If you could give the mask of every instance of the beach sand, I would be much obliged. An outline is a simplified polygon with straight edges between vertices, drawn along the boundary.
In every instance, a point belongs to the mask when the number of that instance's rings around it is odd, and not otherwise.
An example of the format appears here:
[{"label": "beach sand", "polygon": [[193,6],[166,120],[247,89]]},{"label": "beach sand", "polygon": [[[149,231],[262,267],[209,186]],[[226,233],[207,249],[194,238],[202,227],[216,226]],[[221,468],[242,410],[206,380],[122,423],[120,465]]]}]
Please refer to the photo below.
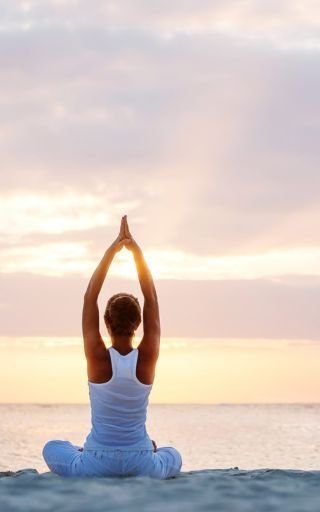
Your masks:
[{"label": "beach sand", "polygon": [[211,469],[200,471],[181,472],[178,477],[167,480],[156,480],[146,477],[65,479],[49,472],[40,474],[34,469],[27,469],[16,472],[0,472],[0,510],[6,512],[35,512],[39,511],[58,512],[79,512],[134,511],[171,512],[177,511],[254,512],[320,512],[320,471],[281,470],[275,469],[244,470],[233,468],[231,469]]},{"label": "beach sand", "polygon": [[[182,472],[177,478],[163,481],[144,477],[65,479],[48,472],[41,455],[43,446],[48,439],[55,439],[59,435],[80,445],[84,438],[89,424],[89,406],[27,405],[0,405],[1,418],[0,435],[2,442],[0,466],[0,512],[7,512],[111,512],[115,511],[138,512],[148,511],[187,512],[211,511],[216,512],[320,512],[320,474],[319,435],[320,405],[291,405],[151,405],[149,412],[150,431],[160,446],[176,446],[182,454],[183,460]],[[16,471],[27,467],[36,469]]]}]

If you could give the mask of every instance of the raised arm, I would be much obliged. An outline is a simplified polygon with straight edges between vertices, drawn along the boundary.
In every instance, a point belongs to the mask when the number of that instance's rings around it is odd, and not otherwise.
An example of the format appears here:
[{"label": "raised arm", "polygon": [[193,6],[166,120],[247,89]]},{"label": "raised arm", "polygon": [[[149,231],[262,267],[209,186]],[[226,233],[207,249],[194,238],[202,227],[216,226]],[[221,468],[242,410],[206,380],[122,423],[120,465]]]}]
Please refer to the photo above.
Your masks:
[{"label": "raised arm", "polygon": [[124,221],[124,217],[122,217],[119,235],[107,250],[93,274],[91,278],[84,296],[82,316],[82,326],[85,355],[88,361],[94,362],[105,357],[106,348],[99,330],[99,320],[98,297],[110,266],[116,253],[121,250],[124,245],[125,240]]},{"label": "raised arm", "polygon": [[139,349],[150,359],[155,362],[159,356],[160,344],[160,337],[161,333],[159,308],[157,294],[151,273],[145,260],[141,249],[135,241],[130,233],[127,220],[127,216],[124,217],[125,237],[124,246],[133,253],[140,285],[144,297],[143,316],[143,337],[139,345]]}]

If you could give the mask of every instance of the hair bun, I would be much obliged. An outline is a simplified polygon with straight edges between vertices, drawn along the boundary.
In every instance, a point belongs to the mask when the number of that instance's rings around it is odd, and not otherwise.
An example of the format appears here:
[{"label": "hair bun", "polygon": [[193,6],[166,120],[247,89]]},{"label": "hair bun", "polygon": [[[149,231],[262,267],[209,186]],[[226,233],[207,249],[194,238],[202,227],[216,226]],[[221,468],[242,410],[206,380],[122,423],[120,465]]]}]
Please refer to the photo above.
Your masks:
[{"label": "hair bun", "polygon": [[105,312],[104,317],[107,327],[111,335],[124,335],[133,336],[134,332],[141,323],[141,309],[138,298],[129,293],[121,292],[112,296],[108,301]]}]

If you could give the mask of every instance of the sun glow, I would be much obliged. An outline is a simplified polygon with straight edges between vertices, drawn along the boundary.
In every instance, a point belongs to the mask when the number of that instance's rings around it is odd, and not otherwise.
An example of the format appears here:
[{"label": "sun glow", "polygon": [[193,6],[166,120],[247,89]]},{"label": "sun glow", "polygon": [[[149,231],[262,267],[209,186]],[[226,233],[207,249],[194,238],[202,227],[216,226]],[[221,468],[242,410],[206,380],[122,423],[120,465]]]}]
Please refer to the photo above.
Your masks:
[{"label": "sun glow", "polygon": [[[320,343],[304,340],[272,340],[218,339],[164,338],[161,342],[161,352],[157,368],[156,378],[151,397],[151,403],[234,403],[317,402],[320,389],[319,365]],[[0,401],[6,403],[88,403],[88,396],[85,360],[81,338],[24,338],[0,338]],[[16,372],[12,372],[12,363],[14,359]],[[39,386],[39,382],[45,382],[44,386]],[[272,367],[272,379],[269,378]]]},{"label": "sun glow", "polygon": [[[80,274],[86,277],[90,276],[103,255],[99,238],[101,234],[94,231],[102,228],[114,232],[114,240],[117,235],[120,218],[124,211],[137,210],[138,201],[112,202],[106,206],[103,195],[80,194],[65,192],[61,196],[45,194],[39,195],[23,193],[0,197],[0,241],[5,242],[0,255],[0,264],[3,273],[26,272],[51,276],[61,276],[71,274]],[[320,247],[295,247],[250,254],[226,254],[221,256],[201,255],[181,250],[177,247],[163,247],[159,248],[147,247],[138,240],[144,251],[145,257],[155,279],[190,279],[199,280],[272,278],[282,275],[309,275],[320,276]],[[137,274],[132,255],[125,249],[116,255],[109,271],[111,275],[119,278],[134,279]],[[136,224],[144,224],[143,218],[134,217]],[[61,234],[61,240],[56,238]]]},{"label": "sun glow", "polygon": [[[309,275],[320,276],[320,247],[307,247],[306,248],[278,251],[270,251],[258,254],[212,257],[198,256],[177,250],[169,249],[160,250],[148,249],[144,250],[144,255],[152,274],[155,279],[190,279],[198,280],[274,278],[286,275],[296,275],[305,276]],[[61,276],[71,274],[80,274],[86,277],[91,275],[101,258],[103,254],[94,253],[89,242],[85,241],[65,243],[50,243],[30,246],[10,247],[3,249],[0,256],[0,264],[4,273],[19,272],[27,272],[51,276]],[[115,256],[109,271],[110,276],[126,279],[134,279],[136,275],[136,269],[134,259],[129,251],[124,249]]]},{"label": "sun glow", "polygon": [[[320,275],[320,247],[303,247],[298,249],[276,250],[258,254],[212,257],[198,256],[177,250],[169,249],[159,250],[147,249],[144,254],[151,271],[156,279],[197,279],[201,280],[214,279],[246,279],[269,278],[285,275]],[[129,253],[122,251],[119,255],[112,272],[115,277],[131,278],[136,272],[133,259]]]},{"label": "sun glow", "polygon": [[116,231],[120,224],[121,214],[125,211],[130,211],[138,205],[138,201],[124,202],[111,202],[106,205],[106,199],[103,195],[81,194],[66,192],[58,195],[23,193],[0,197],[0,230],[2,235],[17,236],[23,236],[29,234],[61,234],[74,231],[82,231],[103,226],[114,226]]}]

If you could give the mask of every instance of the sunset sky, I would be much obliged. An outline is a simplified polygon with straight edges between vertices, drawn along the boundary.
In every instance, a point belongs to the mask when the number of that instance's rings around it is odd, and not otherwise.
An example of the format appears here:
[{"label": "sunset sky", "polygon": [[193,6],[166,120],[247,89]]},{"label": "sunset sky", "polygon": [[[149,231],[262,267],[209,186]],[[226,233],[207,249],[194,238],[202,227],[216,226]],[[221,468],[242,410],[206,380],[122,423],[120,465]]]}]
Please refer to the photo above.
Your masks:
[{"label": "sunset sky", "polygon": [[[155,279],[159,296],[163,336],[320,340],[320,200],[319,112],[320,102],[320,5],[316,0],[243,1],[149,0],[124,1],[46,0],[14,1],[0,1],[0,140],[1,162],[0,185],[0,308],[1,336],[80,336],[82,297],[94,269],[107,248],[117,236],[122,215],[127,214],[132,234],[144,251]],[[101,296],[101,308],[111,294],[122,290],[135,292],[142,300],[131,255],[124,249],[116,258]]]}]

